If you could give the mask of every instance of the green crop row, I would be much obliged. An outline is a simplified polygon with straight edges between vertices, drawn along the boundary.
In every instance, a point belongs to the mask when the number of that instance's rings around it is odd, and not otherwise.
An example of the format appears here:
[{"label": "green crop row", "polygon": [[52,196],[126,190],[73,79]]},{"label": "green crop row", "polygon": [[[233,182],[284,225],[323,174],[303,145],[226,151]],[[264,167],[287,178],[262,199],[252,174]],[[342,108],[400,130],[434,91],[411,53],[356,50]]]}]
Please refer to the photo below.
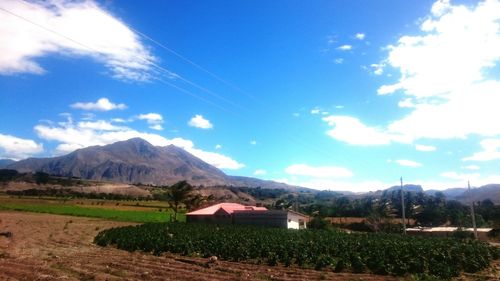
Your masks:
[{"label": "green crop row", "polygon": [[113,245],[123,250],[148,252],[158,255],[164,252],[178,253],[182,255],[207,257],[214,255],[223,260],[234,261],[246,261],[274,265],[281,264],[285,266],[295,265],[320,269],[329,268],[337,272],[353,272],[357,273],[368,272],[385,275],[426,274],[446,279],[459,275],[461,271],[476,272],[487,267],[493,259],[499,258],[499,251],[485,243],[477,241],[462,241],[444,238],[428,238],[383,234],[350,234],[339,232],[316,230],[305,230],[297,231],[284,229],[226,225],[177,224],[163,224],[158,223],[109,229],[99,233],[93,241],[100,246]]},{"label": "green crop row", "polygon": [[[159,212],[155,210],[148,211],[136,210],[120,210],[107,208],[89,207],[83,207],[74,205],[56,204],[44,203],[36,204],[14,203],[6,203],[0,202],[0,209],[22,211],[54,214],[84,217],[100,218],[117,221],[140,222],[140,223],[149,222],[165,222],[169,221],[171,210],[163,212]],[[181,221],[185,219],[184,215],[179,215]]]}]

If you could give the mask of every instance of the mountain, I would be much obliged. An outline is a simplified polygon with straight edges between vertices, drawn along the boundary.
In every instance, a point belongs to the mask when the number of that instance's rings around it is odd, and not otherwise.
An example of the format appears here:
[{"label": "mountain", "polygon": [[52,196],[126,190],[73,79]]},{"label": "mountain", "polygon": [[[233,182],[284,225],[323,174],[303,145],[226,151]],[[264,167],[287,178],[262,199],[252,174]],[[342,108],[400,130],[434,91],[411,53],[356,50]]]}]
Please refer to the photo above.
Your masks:
[{"label": "mountain", "polygon": [[448,188],[450,189],[440,190],[426,190],[425,193],[430,195],[434,195],[438,192],[443,193],[445,196],[447,200],[455,200],[464,193],[467,189],[465,188]]},{"label": "mountain", "polygon": [[492,200],[496,204],[500,204],[500,184],[491,184],[485,185],[480,187],[471,189],[470,196],[469,200],[469,193],[465,190],[461,195],[456,196],[456,200],[463,202],[469,202],[470,198],[474,202],[481,201],[488,199]]},{"label": "mountain", "polygon": [[170,185],[181,180],[186,180],[194,185],[213,186],[239,186],[275,188],[297,188],[284,184],[252,178],[227,176],[224,172],[194,156],[181,148],[171,145],[165,147],[155,146],[140,138],[126,140],[103,146],[94,146],[80,149],[63,156],[51,158],[31,158],[10,164],[6,168],[15,169],[21,172],[27,172],[42,171],[54,175],[58,175],[66,177],[77,177],[85,179],[126,183],[137,183],[159,185]]},{"label": "mountain", "polygon": [[[423,192],[423,188],[419,185],[407,184],[402,186],[405,192]],[[385,190],[386,191],[388,192],[400,190],[401,188],[401,186],[397,185],[399,186],[393,186]]]},{"label": "mountain", "polygon": [[0,169],[5,167],[16,162],[17,161],[15,161],[11,159],[0,159]]}]

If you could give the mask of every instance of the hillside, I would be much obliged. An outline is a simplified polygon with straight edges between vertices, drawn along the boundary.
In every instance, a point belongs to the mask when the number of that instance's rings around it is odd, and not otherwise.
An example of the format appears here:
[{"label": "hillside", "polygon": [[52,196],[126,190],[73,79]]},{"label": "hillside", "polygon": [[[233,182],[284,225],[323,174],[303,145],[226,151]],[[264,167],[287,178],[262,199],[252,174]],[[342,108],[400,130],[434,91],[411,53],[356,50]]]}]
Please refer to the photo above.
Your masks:
[{"label": "hillside", "polygon": [[297,188],[284,184],[252,178],[227,176],[224,172],[194,156],[181,148],[171,145],[164,147],[154,146],[139,137],[103,146],[96,146],[80,149],[63,156],[51,158],[31,158],[19,161],[6,166],[7,168],[25,172],[42,171],[54,175],[69,177],[76,177],[84,179],[125,183],[136,183],[156,185],[170,185],[181,180],[186,180],[194,185],[213,186],[239,186],[293,189]]},{"label": "hillside", "polygon": [[0,159],[0,169],[12,164],[16,162],[16,161],[9,159]]}]

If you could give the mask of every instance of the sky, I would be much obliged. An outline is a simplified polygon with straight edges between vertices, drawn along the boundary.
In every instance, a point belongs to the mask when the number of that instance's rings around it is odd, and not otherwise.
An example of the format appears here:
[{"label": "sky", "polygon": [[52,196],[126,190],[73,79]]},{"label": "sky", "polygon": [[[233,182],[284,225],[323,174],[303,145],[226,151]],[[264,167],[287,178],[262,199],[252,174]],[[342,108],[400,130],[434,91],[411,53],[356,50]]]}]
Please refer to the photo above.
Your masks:
[{"label": "sky", "polygon": [[420,184],[425,189],[441,189],[466,186],[469,180],[474,187],[500,181],[500,0],[470,1],[425,0],[335,1],[228,1],[75,1],[55,0],[39,1],[1,0],[0,8],[0,157],[18,160],[30,157],[49,157],[63,155],[81,148],[140,137],[157,146],[176,145],[231,175],[249,176],[319,189],[359,191],[377,190],[398,184],[401,176],[405,183]]}]

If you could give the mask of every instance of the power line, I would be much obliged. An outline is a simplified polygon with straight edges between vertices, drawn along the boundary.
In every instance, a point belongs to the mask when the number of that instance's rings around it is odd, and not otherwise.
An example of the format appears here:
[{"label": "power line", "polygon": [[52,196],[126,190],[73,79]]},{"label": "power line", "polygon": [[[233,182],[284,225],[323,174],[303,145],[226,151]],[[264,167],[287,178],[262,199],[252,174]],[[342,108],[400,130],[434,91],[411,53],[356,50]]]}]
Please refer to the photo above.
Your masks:
[{"label": "power line", "polygon": [[[185,61],[227,85],[241,92],[259,102],[270,113],[274,113],[273,108],[271,108],[253,96],[246,93],[237,87],[223,79],[189,59],[168,47],[139,31],[129,27],[133,31],[175,55]],[[133,56],[153,67],[160,72],[172,77],[177,78],[190,85],[211,95],[223,100],[232,105],[247,110],[202,86],[183,77],[170,70],[151,61],[138,56]],[[92,51],[100,53],[100,51],[92,47],[82,43],[56,31],[32,21],[22,16],[0,7],[0,9],[9,14],[32,24],[46,31],[54,34]],[[241,115],[235,113],[217,104],[163,79],[155,78],[160,82],[174,88],[179,91],[225,111],[241,117]],[[323,156],[329,155],[332,156],[329,152],[310,145],[307,143],[294,136],[289,135],[288,139],[293,142],[318,153]],[[34,7],[38,7],[31,3],[19,0],[22,3]],[[282,126],[283,122],[275,122],[275,126]],[[253,121],[247,118],[243,118],[249,121]]]},{"label": "power line", "polygon": [[[179,79],[187,83],[192,86],[210,94],[211,95],[217,98],[222,99],[234,105],[236,105],[230,101],[203,87],[179,75],[174,72],[147,59],[143,58],[139,56],[132,56],[147,64],[155,68],[161,72]],[[46,27],[31,20],[27,18],[12,12],[0,6],[0,10],[4,11],[4,12],[23,20],[44,30],[47,32],[51,33],[63,38],[76,44],[84,48],[95,52],[100,53],[100,51],[92,47],[78,41],[72,38],[54,30]],[[176,90],[182,89],[182,92],[187,93],[191,96],[208,103],[212,105],[216,105],[212,102],[207,102],[207,100],[187,90],[181,88],[175,85]],[[169,82],[164,81],[166,85],[172,86],[173,84]],[[22,3],[28,4],[33,6],[33,4],[23,1],[19,1]],[[228,110],[217,105],[217,107],[221,108],[228,112],[232,112]]]}]

